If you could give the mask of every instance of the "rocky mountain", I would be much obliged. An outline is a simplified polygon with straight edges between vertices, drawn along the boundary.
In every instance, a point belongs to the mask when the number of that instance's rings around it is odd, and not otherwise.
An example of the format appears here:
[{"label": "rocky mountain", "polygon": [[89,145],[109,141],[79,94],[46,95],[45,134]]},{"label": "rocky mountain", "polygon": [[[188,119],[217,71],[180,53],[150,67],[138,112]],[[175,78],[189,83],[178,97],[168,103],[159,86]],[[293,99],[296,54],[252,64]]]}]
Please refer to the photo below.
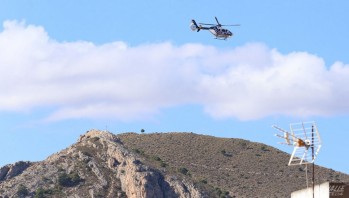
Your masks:
[{"label": "rocky mountain", "polygon": [[[11,197],[33,197],[37,198],[50,197],[92,198],[105,197],[132,197],[136,198],[147,197],[151,198],[172,197],[194,198],[207,197],[289,197],[291,192],[304,188],[306,183],[304,167],[296,166],[288,167],[287,163],[289,158],[288,154],[267,145],[234,138],[219,138],[191,133],[159,133],[145,134],[127,133],[115,135],[106,131],[91,130],[80,137],[76,143],[65,149],[48,157],[46,160],[38,162],[20,162],[0,168],[0,198]],[[349,182],[349,175],[315,165],[316,183],[321,183],[325,181],[338,181]],[[307,167],[311,173],[311,167]]]}]

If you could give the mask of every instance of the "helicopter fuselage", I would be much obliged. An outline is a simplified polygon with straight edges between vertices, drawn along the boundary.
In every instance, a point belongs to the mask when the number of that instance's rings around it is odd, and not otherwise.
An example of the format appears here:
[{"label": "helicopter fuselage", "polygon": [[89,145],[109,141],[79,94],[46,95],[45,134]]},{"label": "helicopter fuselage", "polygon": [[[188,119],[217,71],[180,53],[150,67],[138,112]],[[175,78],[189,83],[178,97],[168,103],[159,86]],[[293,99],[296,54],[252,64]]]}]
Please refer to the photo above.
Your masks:
[{"label": "helicopter fuselage", "polygon": [[218,26],[213,26],[209,28],[209,31],[218,39],[226,39],[232,36],[233,35],[232,32],[226,29],[222,28]]}]

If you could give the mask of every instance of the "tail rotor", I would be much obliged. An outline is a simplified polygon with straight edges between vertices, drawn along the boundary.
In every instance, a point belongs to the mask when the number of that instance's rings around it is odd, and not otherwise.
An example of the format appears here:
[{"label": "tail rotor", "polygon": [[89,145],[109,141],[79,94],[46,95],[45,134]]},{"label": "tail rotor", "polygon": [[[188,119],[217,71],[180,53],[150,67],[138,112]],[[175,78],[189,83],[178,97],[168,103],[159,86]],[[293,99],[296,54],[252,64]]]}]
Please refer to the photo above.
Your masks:
[{"label": "tail rotor", "polygon": [[195,31],[199,32],[201,28],[200,29],[200,25],[199,27],[194,19],[192,19],[191,22],[190,27],[192,31]]}]

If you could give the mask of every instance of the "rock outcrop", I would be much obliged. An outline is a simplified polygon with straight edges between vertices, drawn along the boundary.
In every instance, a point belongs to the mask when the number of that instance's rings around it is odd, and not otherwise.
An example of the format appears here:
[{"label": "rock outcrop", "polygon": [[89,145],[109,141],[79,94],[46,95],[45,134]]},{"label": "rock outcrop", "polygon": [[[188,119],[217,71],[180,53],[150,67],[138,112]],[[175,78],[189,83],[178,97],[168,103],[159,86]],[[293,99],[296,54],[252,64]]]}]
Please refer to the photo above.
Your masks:
[{"label": "rock outcrop", "polygon": [[32,164],[33,163],[29,162],[19,161],[14,164],[10,164],[2,167],[0,169],[0,181],[1,181],[5,180],[10,179],[20,174]]},{"label": "rock outcrop", "polygon": [[205,193],[201,192],[192,182],[169,174],[164,173],[143,163],[144,159],[134,154],[133,152],[126,149],[118,137],[108,132],[95,130],[91,130],[79,138],[77,143],[64,150],[49,157],[43,161],[34,163],[26,162],[19,162],[13,165],[9,165],[5,166],[0,169],[0,197],[14,197],[18,196],[27,197],[32,197],[42,195],[48,197],[89,197],[93,198],[102,197],[125,197],[136,198],[147,197],[151,198],[155,197],[159,198],[178,197],[192,198],[205,197]]}]

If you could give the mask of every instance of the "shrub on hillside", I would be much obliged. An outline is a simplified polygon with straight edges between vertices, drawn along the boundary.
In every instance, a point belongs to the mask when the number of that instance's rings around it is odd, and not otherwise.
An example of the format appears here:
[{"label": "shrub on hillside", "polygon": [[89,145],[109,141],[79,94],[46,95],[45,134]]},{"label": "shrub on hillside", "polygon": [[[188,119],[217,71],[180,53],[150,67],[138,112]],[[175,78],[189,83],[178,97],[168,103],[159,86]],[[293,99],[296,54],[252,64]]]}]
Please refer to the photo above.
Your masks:
[{"label": "shrub on hillside", "polygon": [[161,161],[160,166],[163,167],[167,167],[168,166],[165,162]]},{"label": "shrub on hillside", "polygon": [[34,198],[43,198],[48,197],[45,195],[50,195],[52,194],[52,190],[48,189],[50,190],[46,190],[42,188],[38,188],[35,192]]},{"label": "shrub on hillside", "polygon": [[221,153],[225,156],[228,157],[232,157],[232,154],[227,152],[227,151],[223,149],[222,151],[221,149]]},{"label": "shrub on hillside", "polygon": [[76,173],[74,173],[68,174],[64,172],[65,173],[61,173],[58,177],[58,181],[59,185],[63,186],[64,187],[69,187],[77,185],[81,180],[80,176]]},{"label": "shrub on hillside", "polygon": [[178,169],[179,172],[185,175],[187,175],[189,171],[187,171],[189,170],[183,167],[182,167]]},{"label": "shrub on hillside", "polygon": [[27,187],[22,184],[20,184],[17,190],[17,196],[21,198],[22,197],[26,197],[29,193],[28,189],[27,188]]}]

